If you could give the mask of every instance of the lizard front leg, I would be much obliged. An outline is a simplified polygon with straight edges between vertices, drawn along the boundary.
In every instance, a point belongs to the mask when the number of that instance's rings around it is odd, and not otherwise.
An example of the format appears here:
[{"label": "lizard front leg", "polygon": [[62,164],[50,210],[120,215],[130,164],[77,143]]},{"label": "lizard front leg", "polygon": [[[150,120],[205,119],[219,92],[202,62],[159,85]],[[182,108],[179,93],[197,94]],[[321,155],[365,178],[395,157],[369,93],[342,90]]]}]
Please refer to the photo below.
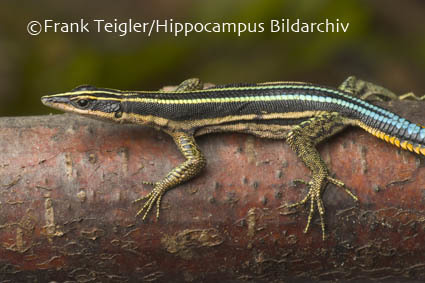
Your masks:
[{"label": "lizard front leg", "polygon": [[328,169],[317,150],[315,145],[326,138],[331,136],[345,127],[343,118],[337,113],[324,112],[320,115],[304,122],[298,125],[287,134],[287,141],[289,145],[295,152],[302,161],[310,170],[312,174],[310,182],[301,181],[309,186],[309,190],[305,198],[298,202],[286,207],[290,208],[304,204],[309,201],[310,203],[310,209],[304,233],[308,231],[316,206],[320,216],[322,231],[322,238],[325,239],[326,235],[324,217],[325,211],[322,199],[322,193],[329,182],[343,189],[356,201],[358,200],[356,196],[348,190],[343,182],[330,176]]},{"label": "lizard front leg", "polygon": [[135,200],[134,202],[138,202],[147,199],[142,208],[138,211],[137,215],[143,214],[142,219],[144,220],[151,209],[156,203],[157,209],[156,216],[159,217],[161,200],[163,195],[169,190],[196,176],[206,166],[206,161],[198,146],[197,146],[194,138],[192,135],[185,133],[172,133],[171,135],[179,149],[186,159],[183,163],[173,169],[161,180],[157,182],[151,183],[154,187],[150,193],[143,197]]},{"label": "lizard front leg", "polygon": [[[171,171],[159,182],[149,182],[143,181],[142,183],[154,186],[152,191],[147,195],[134,201],[137,202],[147,199],[142,208],[138,211],[137,215],[144,213],[142,219],[144,220],[156,201],[157,209],[156,217],[159,218],[160,204],[161,200],[165,192],[194,177],[202,170],[206,163],[205,159],[197,146],[193,136],[185,133],[172,133],[171,135],[179,149],[185,157],[186,161],[182,163]],[[177,92],[192,90],[198,90],[203,88],[203,84],[199,78],[191,78],[184,81],[177,86],[175,90]]]},{"label": "lizard front leg", "polygon": [[181,92],[195,90],[199,90],[203,89],[204,85],[202,81],[198,78],[188,78],[190,79],[186,79],[186,80],[179,84],[175,90],[177,92]]}]

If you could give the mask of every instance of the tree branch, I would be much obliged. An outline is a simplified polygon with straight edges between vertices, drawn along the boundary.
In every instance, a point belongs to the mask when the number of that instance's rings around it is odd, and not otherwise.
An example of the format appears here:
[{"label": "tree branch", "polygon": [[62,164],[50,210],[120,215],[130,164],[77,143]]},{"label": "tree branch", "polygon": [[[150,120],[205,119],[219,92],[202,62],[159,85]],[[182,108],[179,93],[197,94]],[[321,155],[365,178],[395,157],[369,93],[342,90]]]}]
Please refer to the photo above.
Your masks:
[{"label": "tree branch", "polygon": [[[358,129],[351,128],[318,148],[332,172],[347,184],[360,199],[357,207],[346,193],[330,185],[324,193],[328,239],[322,242],[319,220],[317,214],[309,232],[303,235],[308,213],[307,208],[288,210],[281,205],[294,203],[305,196],[306,188],[302,185],[295,186],[291,180],[299,178],[309,179],[309,172],[283,141],[262,140],[248,135],[222,134],[199,137],[198,142],[207,159],[207,166],[201,176],[167,193],[164,198],[159,221],[151,211],[145,223],[135,216],[141,204],[132,202],[152,189],[141,181],[157,181],[183,159],[169,137],[157,131],[133,125],[111,124],[66,114],[37,117],[0,118],[0,199],[1,203],[0,232],[0,279],[18,282],[37,280],[104,282],[152,280],[166,281],[259,280],[336,280],[425,279],[425,248],[424,203],[425,173],[422,157],[398,149]],[[418,123],[425,124],[425,102],[395,102],[389,107]]]}]

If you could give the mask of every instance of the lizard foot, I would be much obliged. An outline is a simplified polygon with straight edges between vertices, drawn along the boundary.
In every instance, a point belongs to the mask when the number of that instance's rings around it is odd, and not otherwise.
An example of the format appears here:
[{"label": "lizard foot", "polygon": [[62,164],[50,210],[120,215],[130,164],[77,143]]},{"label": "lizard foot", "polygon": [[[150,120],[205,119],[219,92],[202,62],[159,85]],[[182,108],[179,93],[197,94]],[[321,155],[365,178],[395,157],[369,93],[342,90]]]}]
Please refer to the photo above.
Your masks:
[{"label": "lizard foot", "polygon": [[144,221],[147,215],[152,209],[154,204],[156,203],[157,208],[156,217],[159,218],[160,209],[160,205],[162,197],[166,190],[158,183],[150,182],[146,182],[144,181],[141,183],[154,186],[153,190],[151,192],[144,196],[133,201],[133,203],[140,202],[138,201],[146,200],[146,201],[142,207],[137,213],[136,216],[143,214],[142,219]]},{"label": "lizard foot", "polygon": [[329,176],[325,176],[324,178],[314,178],[309,182],[299,179],[292,181],[295,183],[301,183],[306,185],[309,189],[307,195],[300,201],[290,205],[285,205],[282,207],[290,208],[288,209],[295,207],[306,204],[308,201],[310,204],[310,208],[306,226],[304,230],[304,234],[308,232],[313,215],[315,211],[315,207],[317,206],[321,223],[322,233],[322,239],[325,240],[326,236],[324,216],[325,212],[324,206],[321,194],[326,183],[331,183],[335,185],[340,188],[344,189],[348,195],[350,195],[357,203],[358,198],[347,188],[343,182],[337,179],[333,178]]}]

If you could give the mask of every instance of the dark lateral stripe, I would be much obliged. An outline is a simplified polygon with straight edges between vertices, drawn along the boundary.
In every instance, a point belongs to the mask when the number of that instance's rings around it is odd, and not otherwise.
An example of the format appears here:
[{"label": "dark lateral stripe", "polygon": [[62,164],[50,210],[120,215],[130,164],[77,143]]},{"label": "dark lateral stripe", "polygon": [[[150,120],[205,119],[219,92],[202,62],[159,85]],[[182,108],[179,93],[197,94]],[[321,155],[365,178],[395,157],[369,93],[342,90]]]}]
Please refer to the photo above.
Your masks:
[{"label": "dark lateral stripe", "polygon": [[105,103],[121,102],[122,106],[122,111],[137,114],[154,116],[176,121],[193,121],[205,119],[220,119],[227,116],[260,115],[274,113],[302,113],[306,111],[320,111],[337,112],[348,118],[356,120],[373,129],[378,130],[392,136],[410,140],[415,143],[425,144],[425,130],[417,125],[406,120],[387,110],[350,95],[340,90],[310,84],[290,83],[266,83],[254,85],[233,85],[202,90],[175,92],[121,92],[117,90],[99,89],[79,90],[49,97],[68,97],[78,99],[90,99]]}]

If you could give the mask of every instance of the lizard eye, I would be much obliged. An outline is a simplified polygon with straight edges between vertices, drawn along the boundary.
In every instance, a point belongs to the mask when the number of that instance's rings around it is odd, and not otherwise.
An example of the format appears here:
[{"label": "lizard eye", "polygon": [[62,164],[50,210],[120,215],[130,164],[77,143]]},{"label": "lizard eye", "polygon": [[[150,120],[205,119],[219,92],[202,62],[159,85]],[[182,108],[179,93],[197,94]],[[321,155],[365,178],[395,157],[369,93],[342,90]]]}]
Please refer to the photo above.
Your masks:
[{"label": "lizard eye", "polygon": [[77,105],[82,108],[84,108],[88,106],[89,105],[89,101],[85,99],[81,99],[77,101]]}]

